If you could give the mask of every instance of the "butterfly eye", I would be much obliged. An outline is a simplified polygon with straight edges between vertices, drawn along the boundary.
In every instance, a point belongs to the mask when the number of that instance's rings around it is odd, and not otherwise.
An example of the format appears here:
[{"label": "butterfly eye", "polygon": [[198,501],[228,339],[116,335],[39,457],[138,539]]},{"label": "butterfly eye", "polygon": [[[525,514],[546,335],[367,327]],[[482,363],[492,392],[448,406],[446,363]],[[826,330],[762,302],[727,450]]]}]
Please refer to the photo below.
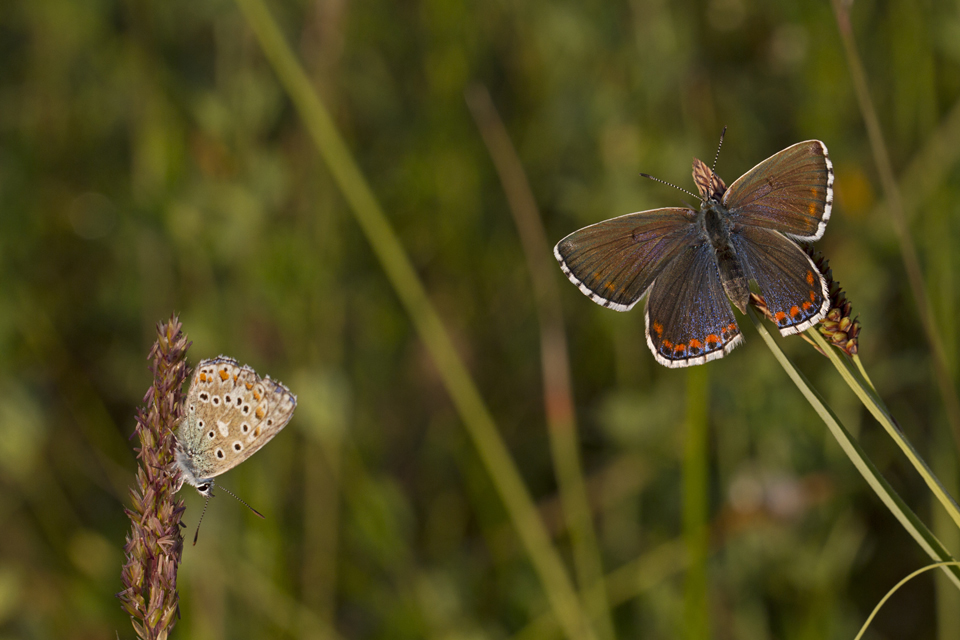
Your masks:
[{"label": "butterfly eye", "polygon": [[233,444],[233,446],[234,450],[238,452],[242,450],[243,447],[242,444],[238,441]]},{"label": "butterfly eye", "polygon": [[216,456],[217,458],[222,460],[225,456],[225,454],[223,450],[219,448],[216,451]]}]

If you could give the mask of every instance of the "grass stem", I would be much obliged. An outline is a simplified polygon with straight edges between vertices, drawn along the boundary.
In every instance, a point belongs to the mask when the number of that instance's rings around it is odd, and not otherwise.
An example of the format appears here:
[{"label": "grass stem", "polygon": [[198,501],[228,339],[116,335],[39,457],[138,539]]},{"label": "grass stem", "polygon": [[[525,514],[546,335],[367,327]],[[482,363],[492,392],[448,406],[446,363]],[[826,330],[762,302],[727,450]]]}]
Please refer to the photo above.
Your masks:
[{"label": "grass stem", "polygon": [[[937,562],[951,562],[955,560],[936,537],[906,504],[883,477],[859,445],[802,374],[785,355],[762,323],[753,307],[748,307],[747,314],[773,354],[788,375],[830,430],[844,452],[884,504],[930,558]],[[952,565],[942,567],[945,573],[960,590],[960,569]]]},{"label": "grass stem", "polygon": [[585,603],[601,638],[613,640],[615,633],[603,576],[603,563],[593,523],[579,451],[578,429],[574,404],[566,333],[557,281],[558,273],[541,215],[518,154],[486,88],[475,84],[465,92],[465,98],[494,164],[520,237],[530,274],[535,308],[540,328],[541,358],[546,419],[560,498],[572,541],[574,565]]},{"label": "grass stem", "polygon": [[595,634],[581,606],[565,567],[536,511],[534,503],[481,395],[454,346],[451,338],[388,219],[325,106],[262,0],[235,0],[266,56],[297,109],[315,145],[338,186],[431,357],[448,392],[515,527],[538,576],[550,605],[569,639],[594,638]]}]

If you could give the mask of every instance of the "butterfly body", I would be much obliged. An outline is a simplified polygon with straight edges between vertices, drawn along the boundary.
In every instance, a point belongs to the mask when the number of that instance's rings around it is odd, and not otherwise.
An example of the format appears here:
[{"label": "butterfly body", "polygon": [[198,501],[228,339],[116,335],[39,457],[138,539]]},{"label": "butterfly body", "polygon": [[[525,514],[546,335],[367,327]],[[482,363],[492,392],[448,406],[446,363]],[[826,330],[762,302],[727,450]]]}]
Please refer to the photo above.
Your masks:
[{"label": "butterfly body", "polygon": [[221,357],[202,361],[197,365],[184,403],[183,416],[176,433],[175,465],[179,469],[181,482],[194,486],[203,496],[209,496],[215,477],[238,465],[259,450],[289,422],[296,406],[296,397],[282,384],[267,377],[263,380],[249,366],[240,366],[236,359]]},{"label": "butterfly body", "polygon": [[749,288],[745,271],[733,243],[733,237],[729,221],[729,214],[722,204],[713,200],[706,200],[700,211],[700,216],[703,220],[704,236],[713,248],[723,289],[727,295],[742,312],[746,313],[746,305],[749,300]]},{"label": "butterfly body", "polygon": [[657,361],[668,367],[685,367],[721,358],[743,341],[728,300],[744,313],[749,300],[751,280],[756,283],[784,336],[800,332],[818,322],[830,307],[825,279],[796,241],[812,241],[821,238],[833,206],[833,170],[824,144],[815,140],[795,144],[765,160],[727,187],[711,168],[695,158],[692,172],[703,204],[698,212],[688,208],[665,208],[624,215],[580,229],[560,241],[553,252],[566,276],[596,303],[618,311],[628,311],[646,294],[646,340]]}]

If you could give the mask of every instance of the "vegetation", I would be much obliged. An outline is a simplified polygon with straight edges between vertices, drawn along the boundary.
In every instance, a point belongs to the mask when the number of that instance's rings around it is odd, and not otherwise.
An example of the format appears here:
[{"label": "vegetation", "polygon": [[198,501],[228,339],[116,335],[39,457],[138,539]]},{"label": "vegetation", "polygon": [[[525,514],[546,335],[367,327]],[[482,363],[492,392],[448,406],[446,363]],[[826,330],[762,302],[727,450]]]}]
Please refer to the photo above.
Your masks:
[{"label": "vegetation", "polygon": [[[136,417],[153,382],[148,359],[160,324],[176,313],[189,340],[188,364],[223,353],[286,383],[300,399],[292,423],[254,458],[222,477],[223,484],[267,516],[263,521],[222,493],[212,500],[197,545],[183,547],[175,638],[560,638],[852,638],[890,587],[932,561],[836,443],[844,426],[907,505],[955,557],[960,539],[946,495],[960,495],[957,439],[957,162],[960,158],[960,19],[950,7],[895,1],[846,9],[825,3],[668,2],[570,3],[342,2],[338,0],[129,3],[50,0],[0,5],[0,383],[0,638],[134,637],[129,615],[118,598],[137,467]],[[618,314],[591,303],[563,278],[548,247],[578,227],[623,213],[684,203],[683,194],[638,177],[641,170],[689,188],[690,158],[711,159],[722,126],[729,127],[717,171],[728,183],[762,159],[800,139],[823,139],[836,169],[837,206],[818,244],[860,322],[858,361],[825,358],[800,338],[774,339],[830,407],[822,411],[798,389],[748,318],[739,317],[747,342],[724,359],[688,371],[656,364],[645,345],[642,312]],[[960,638],[960,594],[945,570],[921,572],[884,604],[865,638]],[[945,488],[909,464],[910,447],[891,438],[899,426]],[[191,536],[204,500],[186,488],[184,522]]]}]

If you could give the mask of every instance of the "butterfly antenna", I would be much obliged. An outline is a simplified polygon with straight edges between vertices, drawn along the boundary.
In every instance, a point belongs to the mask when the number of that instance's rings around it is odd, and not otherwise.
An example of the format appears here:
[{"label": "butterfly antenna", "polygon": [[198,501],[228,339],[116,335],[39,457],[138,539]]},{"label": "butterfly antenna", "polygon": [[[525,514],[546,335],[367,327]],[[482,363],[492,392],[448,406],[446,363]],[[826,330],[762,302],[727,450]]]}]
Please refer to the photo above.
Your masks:
[{"label": "butterfly antenna", "polygon": [[209,500],[211,496],[207,496],[200,518],[198,521],[198,523],[193,541],[193,545],[195,546],[197,542],[198,538],[199,531],[202,520],[206,512],[208,504],[209,504]]},{"label": "butterfly antenna", "polygon": [[701,202],[704,200],[699,196],[674,184],[660,179],[648,174],[644,173],[640,173],[639,175],[665,185],[670,186],[687,194],[695,198]]},{"label": "butterfly antenna", "polygon": [[262,519],[266,517],[243,500],[228,490],[221,486],[219,488],[236,499],[239,502],[245,506]]},{"label": "butterfly antenna", "polygon": [[721,134],[712,169],[715,174],[717,172],[715,171],[719,155],[727,128],[725,125]]}]

